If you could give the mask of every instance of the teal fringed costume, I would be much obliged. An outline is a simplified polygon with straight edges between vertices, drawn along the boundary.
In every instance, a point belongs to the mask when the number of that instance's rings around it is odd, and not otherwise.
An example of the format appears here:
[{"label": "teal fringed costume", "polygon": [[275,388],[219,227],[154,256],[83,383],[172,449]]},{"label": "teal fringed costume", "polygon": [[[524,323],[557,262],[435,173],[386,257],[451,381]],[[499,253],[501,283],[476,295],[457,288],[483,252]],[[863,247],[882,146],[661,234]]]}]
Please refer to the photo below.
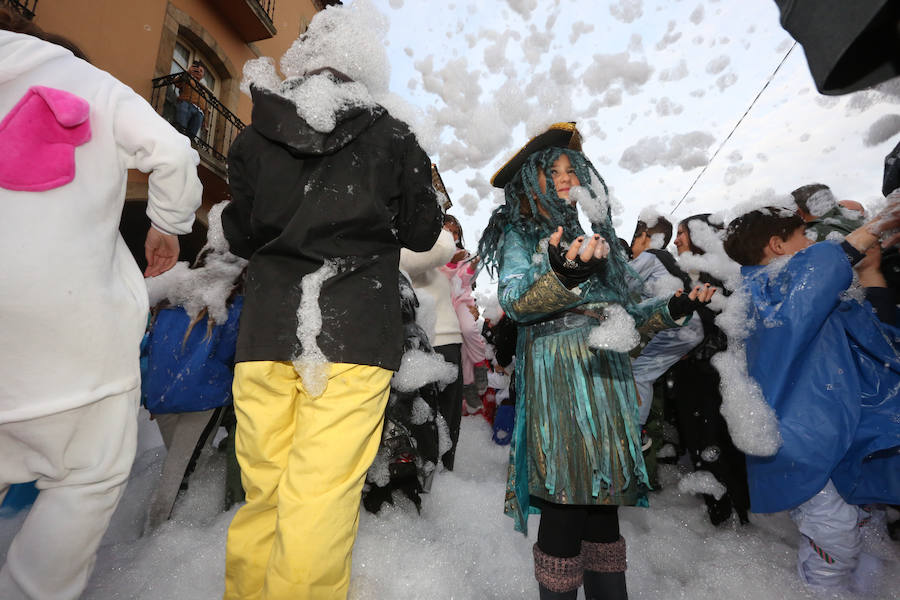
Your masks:
[{"label": "teal fringed costume", "polygon": [[[641,450],[636,393],[629,354],[592,348],[587,344],[590,331],[604,319],[604,306],[619,304],[635,319],[636,325],[657,329],[677,326],[669,314],[666,299],[653,299],[637,305],[630,300],[624,278],[628,265],[619,245],[613,242],[605,270],[569,291],[550,269],[546,241],[558,225],[564,226],[564,242],[583,234],[574,207],[559,199],[548,176],[546,193],[540,192],[534,172],[548,168],[563,152],[570,158],[580,182],[595,196],[606,192],[606,185],[581,152],[554,147],[531,155],[512,181],[505,186],[507,202],[495,211],[478,248],[487,268],[499,270],[499,302],[508,315],[519,324],[515,372],[517,389],[516,423],[512,439],[505,512],[514,518],[516,530],[527,532],[527,516],[540,510],[531,504],[530,496],[559,504],[588,505],[647,505],[648,479]],[[607,209],[604,221],[592,224],[595,232],[614,242],[616,238]],[[523,216],[520,211],[523,198],[532,199]]]}]

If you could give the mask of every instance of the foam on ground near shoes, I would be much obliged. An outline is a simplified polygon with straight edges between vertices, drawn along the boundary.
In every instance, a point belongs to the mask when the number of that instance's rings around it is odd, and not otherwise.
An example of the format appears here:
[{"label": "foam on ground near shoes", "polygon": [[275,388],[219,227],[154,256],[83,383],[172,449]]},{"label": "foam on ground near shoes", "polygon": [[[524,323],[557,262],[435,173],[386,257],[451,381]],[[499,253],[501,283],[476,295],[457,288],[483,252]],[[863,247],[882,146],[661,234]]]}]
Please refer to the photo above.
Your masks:
[{"label": "foam on ground near shoes", "polygon": [[[537,597],[531,554],[540,518],[530,517],[528,539],[512,529],[512,520],[502,514],[509,449],[490,442],[491,429],[480,415],[463,419],[454,472],[437,473],[430,493],[424,496],[421,516],[407,500],[397,498],[395,506],[386,505],[378,515],[362,512],[351,581],[350,600],[379,600],[387,598],[499,600]],[[751,516],[751,526],[739,527],[735,518],[718,529],[710,525],[703,500],[680,490],[678,484],[687,471],[682,465],[659,465],[662,491],[650,494],[651,509],[625,508],[620,510],[622,535],[627,539],[629,598],[651,598],[801,600],[822,598],[805,589],[796,576],[796,529],[786,513]],[[139,538],[140,525],[165,453],[159,447],[147,450],[137,459],[128,488],[101,547],[95,571],[84,597],[99,600],[136,597],[144,600],[219,599],[224,591],[224,557],[227,528],[235,510],[220,512],[224,491],[224,454],[212,451],[202,456],[187,490],[176,505],[173,518],[148,537]],[[887,561],[875,582],[875,599],[899,599],[900,592],[890,574],[900,572],[900,550],[894,541],[867,540],[865,550]],[[4,556],[14,533],[25,516],[22,512],[12,518],[0,519],[0,557]],[[830,599],[858,599],[850,592],[826,596]]]}]

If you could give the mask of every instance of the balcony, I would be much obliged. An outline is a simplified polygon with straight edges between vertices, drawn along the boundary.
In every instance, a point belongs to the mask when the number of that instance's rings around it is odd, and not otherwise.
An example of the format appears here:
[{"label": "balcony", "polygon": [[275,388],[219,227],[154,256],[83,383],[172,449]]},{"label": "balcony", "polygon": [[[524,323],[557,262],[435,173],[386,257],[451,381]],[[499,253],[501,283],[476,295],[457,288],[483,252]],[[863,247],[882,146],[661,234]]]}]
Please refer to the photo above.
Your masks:
[{"label": "balcony", "polygon": [[27,19],[32,20],[35,15],[36,5],[38,0],[0,0],[0,6],[6,5],[11,9],[18,12]]},{"label": "balcony", "polygon": [[238,32],[242,39],[246,42],[253,42],[274,37],[277,33],[274,23],[275,0],[210,0]]},{"label": "balcony", "polygon": [[158,113],[178,130],[185,134],[184,129],[176,122],[176,108],[178,101],[179,92],[176,86],[189,86],[192,94],[202,109],[205,103],[204,117],[197,135],[192,141],[192,145],[198,152],[208,167],[224,179],[226,170],[225,163],[229,148],[237,134],[245,127],[244,123],[199,82],[183,72],[160,77],[152,80],[151,104]]}]

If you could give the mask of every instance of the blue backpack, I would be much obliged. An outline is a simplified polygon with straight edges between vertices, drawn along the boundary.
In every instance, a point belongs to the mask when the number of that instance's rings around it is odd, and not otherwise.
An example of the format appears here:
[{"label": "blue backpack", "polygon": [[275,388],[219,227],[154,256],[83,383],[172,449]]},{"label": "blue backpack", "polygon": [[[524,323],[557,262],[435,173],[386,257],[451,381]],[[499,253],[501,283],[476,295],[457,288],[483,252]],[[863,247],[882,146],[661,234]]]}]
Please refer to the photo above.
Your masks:
[{"label": "blue backpack", "polygon": [[208,315],[196,322],[185,341],[185,336],[191,320],[182,307],[165,308],[159,312],[150,328],[142,354],[146,359],[146,369],[142,374],[142,394],[145,407],[152,413],[173,413],[203,411],[231,404],[234,361],[239,319],[243,301],[243,296],[237,296],[229,308],[227,321],[212,328],[211,336],[207,337]]}]

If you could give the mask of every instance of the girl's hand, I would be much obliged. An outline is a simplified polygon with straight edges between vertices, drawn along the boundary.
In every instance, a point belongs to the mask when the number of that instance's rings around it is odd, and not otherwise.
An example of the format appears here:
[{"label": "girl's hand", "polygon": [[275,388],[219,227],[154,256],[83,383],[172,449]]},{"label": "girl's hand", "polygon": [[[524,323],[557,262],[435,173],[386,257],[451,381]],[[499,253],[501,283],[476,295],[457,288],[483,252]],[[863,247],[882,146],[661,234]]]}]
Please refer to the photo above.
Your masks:
[{"label": "girl's hand", "polygon": [[702,286],[695,286],[688,296],[690,300],[695,300],[703,304],[708,304],[711,300],[717,289],[718,288],[712,287],[708,282]]},{"label": "girl's hand", "polygon": [[702,286],[697,286],[685,297],[683,289],[678,289],[669,301],[668,306],[670,315],[674,320],[688,315],[708,304],[711,300],[717,288],[711,286],[707,283]]},{"label": "girl's hand", "polygon": [[605,266],[605,260],[609,252],[609,246],[601,236],[595,234],[585,243],[585,236],[578,236],[564,253],[559,246],[563,232],[562,227],[558,227],[549,240],[548,254],[551,267],[565,286],[571,288],[587,280],[592,274],[602,271]]},{"label": "girl's hand", "polygon": [[[565,255],[566,260],[575,260],[576,256],[580,258],[582,262],[588,262],[592,259],[603,259],[607,257],[609,253],[609,245],[603,237],[597,234],[593,234],[585,245],[584,242],[584,236],[579,236],[569,247]],[[563,233],[563,227],[558,227],[556,231],[551,236],[549,242],[550,246],[558,247],[560,241]]]}]

